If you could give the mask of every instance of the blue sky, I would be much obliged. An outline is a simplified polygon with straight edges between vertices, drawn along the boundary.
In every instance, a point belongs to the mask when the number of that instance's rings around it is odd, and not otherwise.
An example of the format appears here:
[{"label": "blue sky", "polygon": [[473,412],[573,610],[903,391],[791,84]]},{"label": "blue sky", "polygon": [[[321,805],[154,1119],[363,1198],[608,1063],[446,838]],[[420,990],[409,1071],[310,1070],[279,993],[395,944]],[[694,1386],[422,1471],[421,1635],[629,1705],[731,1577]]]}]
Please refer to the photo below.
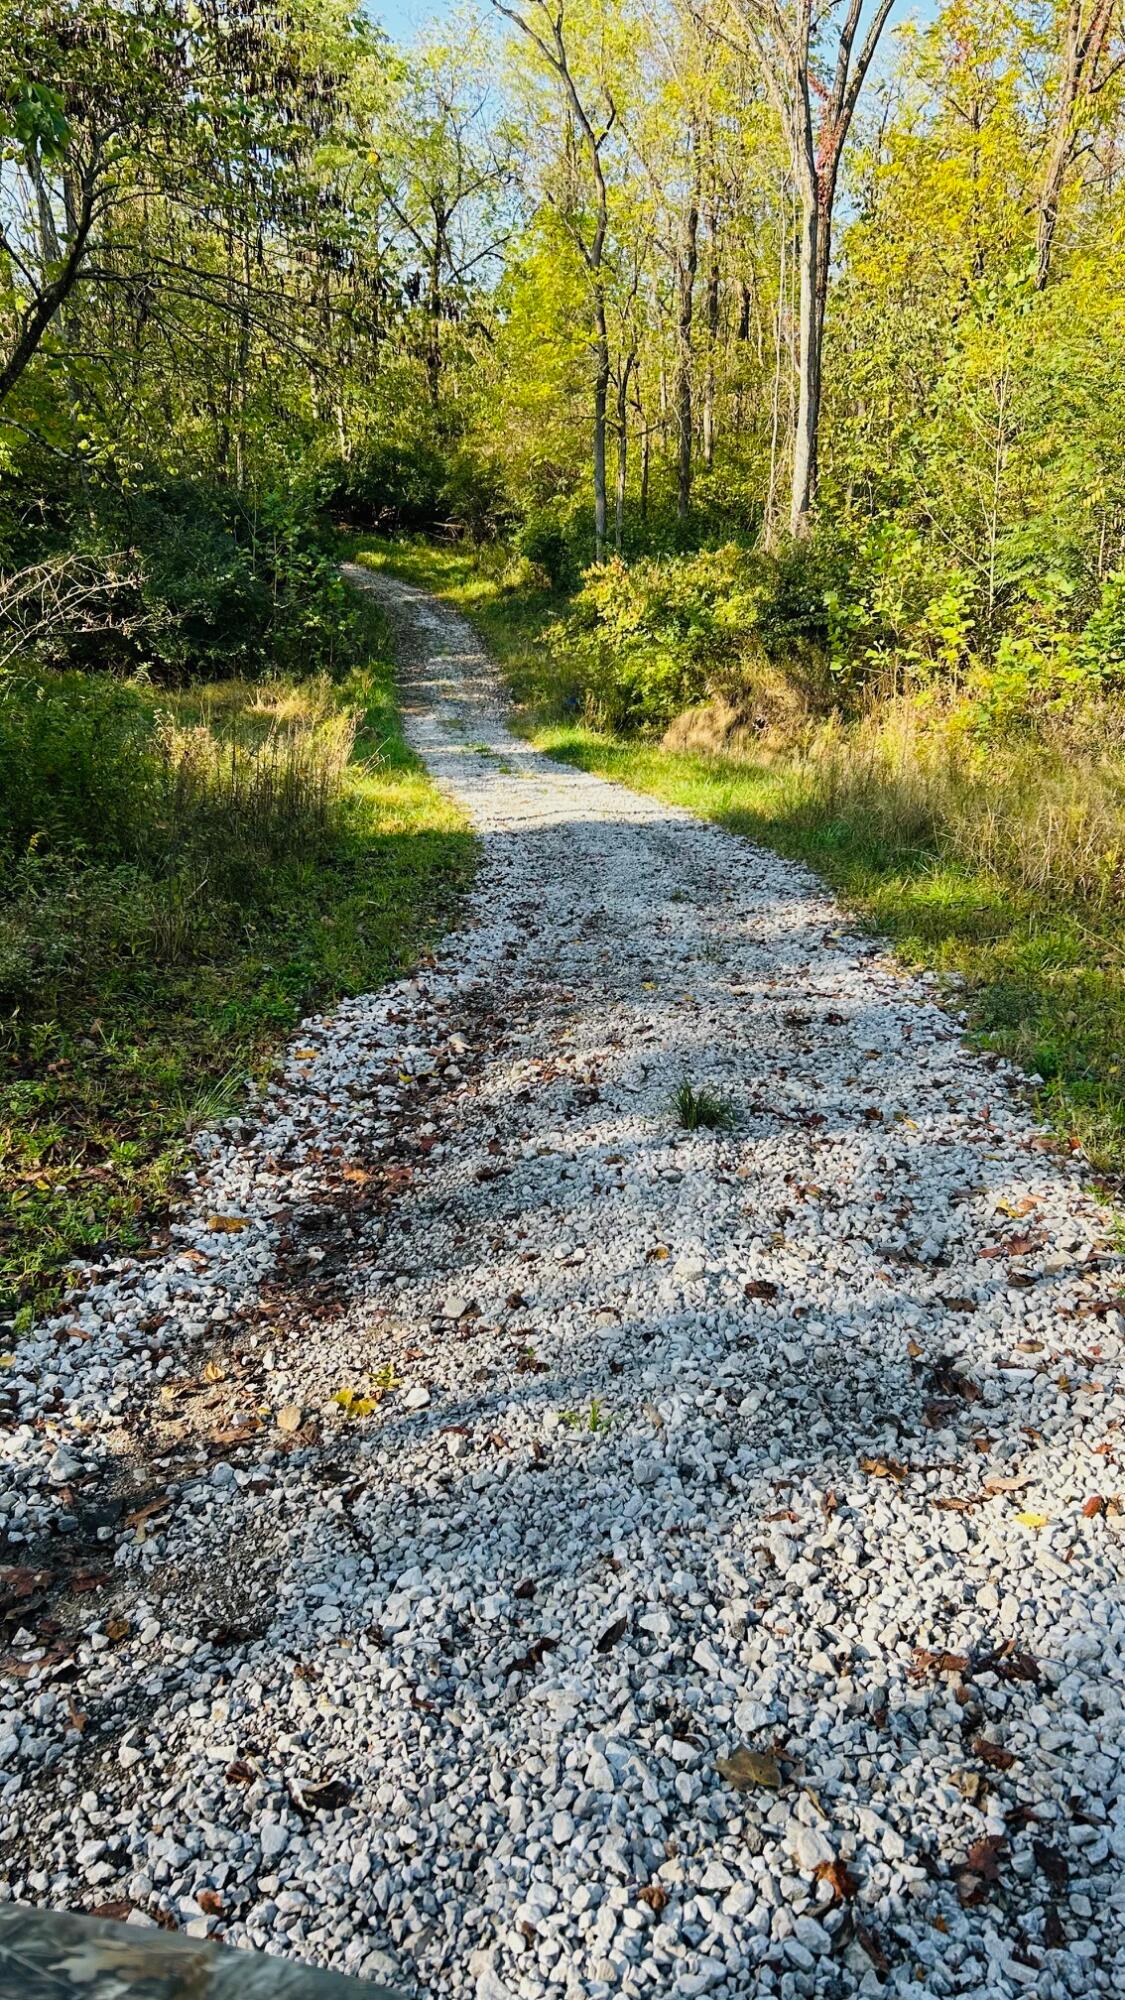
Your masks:
[{"label": "blue sky", "polygon": [[[409,39],[426,21],[451,11],[456,0],[365,0],[366,10],[385,27],[395,40]],[[899,0],[891,20],[901,20],[913,13],[923,18],[936,13],[938,0]]]}]

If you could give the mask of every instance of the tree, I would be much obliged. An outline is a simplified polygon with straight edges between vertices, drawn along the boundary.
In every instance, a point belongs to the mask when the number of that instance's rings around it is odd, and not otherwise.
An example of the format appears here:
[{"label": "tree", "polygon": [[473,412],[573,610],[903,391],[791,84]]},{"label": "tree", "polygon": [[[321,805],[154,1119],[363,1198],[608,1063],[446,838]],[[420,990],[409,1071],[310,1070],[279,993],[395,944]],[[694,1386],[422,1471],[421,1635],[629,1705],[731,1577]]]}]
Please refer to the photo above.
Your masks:
[{"label": "tree", "polygon": [[1113,27],[1119,0],[1063,0],[1054,11],[1061,16],[1056,108],[1036,211],[1036,290],[1043,290],[1048,281],[1065,178],[1083,142],[1084,131],[1092,103],[1122,66],[1122,59],[1110,60]]},{"label": "tree", "polygon": [[408,297],[419,302],[425,317],[424,355],[429,400],[436,410],[441,396],[443,326],[461,314],[474,285],[498,263],[511,224],[503,203],[512,173],[509,145],[490,112],[491,50],[479,24],[463,18],[439,37],[431,36],[409,52],[402,77],[379,121],[377,178],[379,191],[396,224],[401,249],[420,268],[407,279]]},{"label": "tree", "polygon": [[524,0],[523,7],[507,5],[504,0],[490,2],[524,36],[557,83],[565,107],[574,125],[587,167],[589,212],[576,200],[570,204],[566,222],[578,248],[588,276],[593,326],[593,412],[592,443],[596,561],[604,560],[607,537],[607,419],[611,374],[611,361],[607,293],[608,279],[609,197],[603,154],[617,121],[617,107],[608,78],[603,73],[584,88],[577,77],[568,34],[566,0]]},{"label": "tree", "polygon": [[[862,89],[895,0],[879,0],[856,52],[864,0],[846,0],[846,11],[838,28],[830,81],[822,79],[817,41],[826,17],[815,18],[812,0],[732,0],[758,59],[785,135],[801,209],[799,257],[799,385],[792,473],[790,528],[795,537],[807,533],[817,490],[824,326],[829,286],[833,216],[842,155]],[[827,16],[833,15],[839,0],[829,0]]]}]

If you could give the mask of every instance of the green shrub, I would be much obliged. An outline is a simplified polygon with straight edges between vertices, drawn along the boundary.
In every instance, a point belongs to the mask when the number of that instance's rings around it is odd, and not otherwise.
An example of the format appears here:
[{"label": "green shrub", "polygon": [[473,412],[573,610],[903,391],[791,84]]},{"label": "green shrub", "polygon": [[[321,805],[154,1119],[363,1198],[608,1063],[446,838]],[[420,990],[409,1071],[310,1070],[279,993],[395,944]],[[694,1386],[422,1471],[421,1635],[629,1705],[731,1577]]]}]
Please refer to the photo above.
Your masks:
[{"label": "green shrub", "polygon": [[1099,605],[1087,624],[1075,649],[1075,661],[1082,671],[1108,689],[1125,689],[1125,568],[1110,574],[1103,583]]}]

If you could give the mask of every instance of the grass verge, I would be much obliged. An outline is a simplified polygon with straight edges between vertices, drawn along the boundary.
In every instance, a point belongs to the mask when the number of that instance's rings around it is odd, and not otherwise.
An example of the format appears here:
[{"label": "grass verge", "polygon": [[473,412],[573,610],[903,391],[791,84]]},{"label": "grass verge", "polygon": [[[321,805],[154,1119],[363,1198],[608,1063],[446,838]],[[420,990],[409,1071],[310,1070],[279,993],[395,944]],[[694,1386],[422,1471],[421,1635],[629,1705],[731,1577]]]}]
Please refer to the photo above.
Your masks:
[{"label": "grass verge", "polygon": [[387,981],[415,962],[449,921],[473,868],[474,842],[461,813],[435,789],[400,734],[387,632],[376,606],[364,604],[366,667],[345,682],[268,686],[229,682],[172,694],[139,684],[47,675],[9,682],[0,695],[0,1064],[0,1314],[19,1329],[60,1297],[66,1260],[142,1242],[152,1219],[175,1189],[193,1130],[235,1108],[248,1080],[266,1074],[273,1054],[303,1014]]},{"label": "grass verge", "polygon": [[[611,736],[573,721],[524,712],[525,733],[549,755],[660,797],[810,865],[913,966],[960,976],[972,1032],[979,1043],[1011,1057],[1036,1077],[1042,1113],[1069,1143],[1083,1147],[1097,1170],[1118,1185],[1125,1172],[1125,945],[1118,902],[1075,869],[1071,885],[1060,857],[1047,855],[1047,830],[1058,827],[1065,754],[1046,744],[1008,756],[998,745],[982,785],[963,784],[919,765],[913,750],[873,754],[871,729],[838,732],[829,753],[810,757],[806,745],[774,746],[763,760],[669,749],[657,742]],[[520,569],[479,562],[471,550],[368,542],[359,556],[376,567],[389,567],[458,607],[476,623],[517,694],[542,675],[540,634],[566,604],[522,581]],[[1097,765],[1098,779],[1119,802],[1125,788],[1119,746]],[[1069,836],[1069,854],[1078,855],[1080,840]]]}]

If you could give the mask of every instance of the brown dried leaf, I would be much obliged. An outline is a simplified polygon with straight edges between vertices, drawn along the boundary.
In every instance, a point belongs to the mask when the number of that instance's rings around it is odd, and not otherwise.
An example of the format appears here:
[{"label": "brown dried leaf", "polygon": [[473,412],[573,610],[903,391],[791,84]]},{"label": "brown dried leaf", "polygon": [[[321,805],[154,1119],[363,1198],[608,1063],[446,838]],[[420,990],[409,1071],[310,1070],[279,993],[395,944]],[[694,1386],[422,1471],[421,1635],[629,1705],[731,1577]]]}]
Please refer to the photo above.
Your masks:
[{"label": "brown dried leaf", "polygon": [[760,1787],[779,1789],[782,1781],[777,1758],[771,1753],[758,1752],[743,1746],[735,1750],[730,1757],[716,1758],[716,1767],[720,1775],[737,1791],[745,1791]]},{"label": "brown dried leaf", "polygon": [[837,1901],[849,1901],[856,1895],[859,1886],[857,1878],[852,1875],[842,1859],[836,1858],[831,1861],[819,1864],[814,1871],[816,1879],[826,1881],[830,1886]]},{"label": "brown dried leaf", "polygon": [[1063,1948],[1068,1943],[1057,1905],[1052,1901],[1045,1907],[1043,1927],[1043,1944],[1046,1949],[1051,1950]]},{"label": "brown dried leaf", "polygon": [[518,1672],[528,1673],[536,1670],[547,1653],[557,1648],[558,1643],[556,1639],[545,1636],[535,1640],[529,1648],[526,1654],[512,1661],[505,1670],[508,1676]]},{"label": "brown dried leaf", "polygon": [[637,1901],[645,1905],[656,1914],[660,1914],[666,1906],[668,1901],[667,1892],[660,1883],[654,1881],[645,1886],[638,1892]]},{"label": "brown dried leaf", "polygon": [[876,1478],[889,1478],[899,1483],[904,1482],[909,1475],[909,1467],[892,1458],[864,1458],[859,1462],[863,1471]]},{"label": "brown dried leaf", "polygon": [[753,1279],[746,1282],[744,1289],[744,1296],[749,1299],[773,1300],[778,1296],[779,1288],[775,1283],[764,1279]]},{"label": "brown dried leaf", "polygon": [[919,1682],[928,1672],[941,1673],[965,1674],[970,1666],[969,1656],[949,1651],[934,1651],[915,1647],[913,1657],[914,1663],[910,1671],[910,1678]]},{"label": "brown dried leaf", "polygon": [[200,1908],[205,1914],[218,1917],[222,1916],[225,1912],[223,1902],[218,1892],[212,1889],[202,1889],[196,1897]]},{"label": "brown dried leaf", "polygon": [[971,1844],[966,1858],[968,1867],[987,1882],[999,1880],[1000,1864],[1007,1857],[1008,1849],[1006,1840],[1001,1836],[985,1836]]},{"label": "brown dried leaf", "polygon": [[596,1642],[596,1649],[599,1654],[605,1654],[623,1637],[628,1629],[629,1620],[626,1614],[612,1623],[604,1630]]},{"label": "brown dried leaf", "polygon": [[1069,1865],[1065,1856],[1060,1850],[1046,1842],[1034,1839],[1032,1845],[1034,1857],[1037,1865],[1053,1887],[1062,1890],[1067,1889],[1069,1878]]},{"label": "brown dried leaf", "polygon": [[206,1225],[209,1230],[218,1233],[239,1233],[245,1230],[249,1225],[248,1218],[218,1214],[212,1214],[207,1217]]},{"label": "brown dried leaf", "polygon": [[855,1921],[854,1928],[856,1940],[867,1956],[879,1977],[883,1978],[889,1973],[890,1965],[889,1960],[872,1933],[862,1923]]},{"label": "brown dried leaf", "polygon": [[972,1746],[973,1753],[993,1769],[1007,1771],[1013,1766],[1016,1760],[1014,1754],[984,1736],[974,1739]]},{"label": "brown dried leaf", "polygon": [[347,1804],[352,1796],[352,1787],[339,1776],[333,1776],[301,1786],[301,1794],[307,1806],[317,1810],[335,1810]]}]

